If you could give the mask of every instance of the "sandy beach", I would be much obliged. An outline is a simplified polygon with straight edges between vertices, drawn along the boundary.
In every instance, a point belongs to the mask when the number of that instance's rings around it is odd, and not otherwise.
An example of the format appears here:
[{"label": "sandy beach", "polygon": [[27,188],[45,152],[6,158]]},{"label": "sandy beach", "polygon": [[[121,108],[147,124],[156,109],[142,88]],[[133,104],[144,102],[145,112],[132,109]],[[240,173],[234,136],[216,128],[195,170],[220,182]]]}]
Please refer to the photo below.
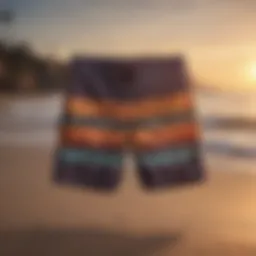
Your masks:
[{"label": "sandy beach", "polygon": [[0,147],[1,170],[0,175],[0,213],[1,223],[0,248],[1,255],[17,255],[18,250],[20,255],[46,255],[71,255],[71,250],[76,250],[75,255],[197,255],[255,255],[256,251],[256,176],[232,170],[230,164],[225,166],[226,158],[212,157],[206,159],[208,177],[206,182],[199,186],[191,186],[155,192],[147,192],[142,189],[135,175],[133,163],[128,159],[124,165],[125,177],[118,190],[111,194],[103,194],[84,189],[58,186],[51,182],[52,154],[53,148],[20,147]]}]

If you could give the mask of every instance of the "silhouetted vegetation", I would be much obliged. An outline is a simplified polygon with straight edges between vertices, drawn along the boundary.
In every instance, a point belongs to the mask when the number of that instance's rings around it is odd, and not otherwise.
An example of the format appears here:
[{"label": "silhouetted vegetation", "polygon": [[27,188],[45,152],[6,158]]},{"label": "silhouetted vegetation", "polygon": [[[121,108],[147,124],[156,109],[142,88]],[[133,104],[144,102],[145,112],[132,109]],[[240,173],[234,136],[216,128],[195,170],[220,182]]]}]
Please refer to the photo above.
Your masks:
[{"label": "silhouetted vegetation", "polygon": [[47,90],[61,88],[65,87],[66,75],[66,65],[55,60],[49,58],[45,58],[38,55],[34,53],[32,49],[26,44],[21,43],[12,45],[0,42],[0,91],[25,91]]}]

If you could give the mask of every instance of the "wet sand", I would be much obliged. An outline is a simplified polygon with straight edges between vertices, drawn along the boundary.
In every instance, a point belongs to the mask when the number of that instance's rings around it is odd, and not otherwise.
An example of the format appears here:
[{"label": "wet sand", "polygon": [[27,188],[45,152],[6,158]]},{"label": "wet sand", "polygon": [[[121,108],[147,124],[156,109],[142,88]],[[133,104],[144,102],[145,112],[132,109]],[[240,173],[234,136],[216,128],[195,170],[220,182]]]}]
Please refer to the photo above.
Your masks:
[{"label": "wet sand", "polygon": [[51,182],[52,154],[52,148],[22,147],[0,147],[0,255],[79,255],[112,255],[137,255],[148,256],[152,255],[199,256],[222,256],[237,255],[241,256],[256,255],[256,175],[248,172],[248,166],[239,172],[235,170],[236,164],[226,164],[225,159],[211,156],[207,158],[208,181],[199,186],[190,186],[154,192],[146,192],[140,186],[130,162],[126,163],[124,180],[116,192],[109,194],[97,193],[86,189],[57,186]]}]

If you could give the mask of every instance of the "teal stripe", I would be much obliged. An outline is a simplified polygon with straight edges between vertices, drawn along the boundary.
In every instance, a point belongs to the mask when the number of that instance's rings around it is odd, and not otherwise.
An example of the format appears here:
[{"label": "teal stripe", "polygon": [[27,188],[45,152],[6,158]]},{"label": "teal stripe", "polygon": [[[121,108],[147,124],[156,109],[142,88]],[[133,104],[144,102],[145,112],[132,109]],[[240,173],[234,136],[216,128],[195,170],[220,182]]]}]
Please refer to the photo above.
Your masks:
[{"label": "teal stripe", "polygon": [[148,154],[144,154],[139,156],[138,158],[140,163],[145,165],[154,167],[168,165],[174,165],[183,163],[187,163],[197,155],[198,153],[195,147],[191,147],[189,148],[177,149],[173,149],[164,151],[160,151]]},{"label": "teal stripe", "polygon": [[122,154],[120,153],[114,153],[102,152],[94,150],[84,150],[65,148],[67,149],[60,149],[59,154],[60,160],[70,164],[91,164],[100,166],[115,167],[119,167],[122,163]]},{"label": "teal stripe", "polygon": [[103,129],[117,130],[138,129],[138,128],[149,129],[153,128],[157,126],[167,125],[172,123],[176,123],[189,122],[194,121],[194,116],[192,111],[187,112],[175,114],[163,116],[151,117],[153,118],[139,119],[134,121],[128,122],[105,118],[80,117],[70,116],[64,116],[61,121],[61,124],[66,124],[78,126],[88,126]]}]

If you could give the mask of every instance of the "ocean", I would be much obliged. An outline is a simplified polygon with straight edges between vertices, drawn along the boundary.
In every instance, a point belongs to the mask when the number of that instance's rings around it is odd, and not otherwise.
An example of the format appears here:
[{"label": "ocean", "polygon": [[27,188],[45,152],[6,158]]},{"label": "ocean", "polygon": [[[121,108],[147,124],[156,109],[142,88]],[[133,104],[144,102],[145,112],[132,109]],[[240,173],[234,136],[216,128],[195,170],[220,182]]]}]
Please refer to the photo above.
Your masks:
[{"label": "ocean", "polygon": [[[247,161],[256,161],[256,92],[206,92],[200,91],[196,93],[195,101],[198,117],[202,129],[203,147],[204,153],[243,159]],[[56,130],[58,119],[63,101],[63,96],[59,94],[44,95],[33,96],[10,96],[2,95],[0,98],[0,146],[14,146],[21,145],[25,147],[35,145],[39,147],[52,146],[56,143]]]},{"label": "ocean", "polygon": [[211,93],[199,92],[196,96],[197,109],[200,121],[202,125],[203,135],[205,150],[208,152],[214,152],[214,153],[231,155],[235,157],[256,158],[256,92],[232,92],[225,92]]}]

